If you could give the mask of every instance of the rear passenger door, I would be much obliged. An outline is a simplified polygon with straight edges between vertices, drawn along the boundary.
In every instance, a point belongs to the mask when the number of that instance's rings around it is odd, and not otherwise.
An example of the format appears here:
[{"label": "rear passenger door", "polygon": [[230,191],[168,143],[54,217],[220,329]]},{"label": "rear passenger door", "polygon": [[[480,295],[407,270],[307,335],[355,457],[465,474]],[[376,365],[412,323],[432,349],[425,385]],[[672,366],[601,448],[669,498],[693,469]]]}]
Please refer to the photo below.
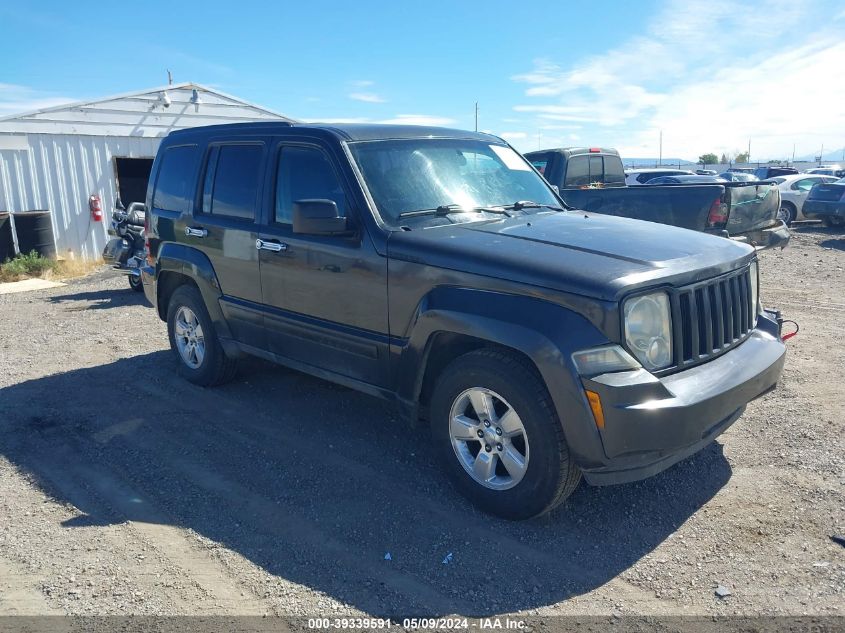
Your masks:
[{"label": "rear passenger door", "polygon": [[263,139],[228,139],[209,143],[200,177],[201,193],[192,222],[186,228],[186,242],[207,254],[215,272],[222,292],[221,307],[235,338],[245,344],[261,348],[266,345],[260,308],[261,292],[258,258],[255,243],[258,236],[257,211],[261,200],[266,143]]}]

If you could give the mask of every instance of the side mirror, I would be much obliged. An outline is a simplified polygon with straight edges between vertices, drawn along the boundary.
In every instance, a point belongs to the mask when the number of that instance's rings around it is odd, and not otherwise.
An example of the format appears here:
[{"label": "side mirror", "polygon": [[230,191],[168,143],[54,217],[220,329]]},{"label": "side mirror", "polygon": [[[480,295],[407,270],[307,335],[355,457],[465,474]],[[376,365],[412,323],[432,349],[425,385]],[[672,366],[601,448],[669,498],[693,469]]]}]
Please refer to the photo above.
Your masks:
[{"label": "side mirror", "polygon": [[558,195],[560,195],[560,190],[558,185],[552,185],[554,184],[550,185],[553,191]]},{"label": "side mirror", "polygon": [[347,218],[340,216],[335,202],[327,199],[305,199],[294,202],[292,210],[292,229],[294,233],[317,235],[329,235],[347,232]]}]

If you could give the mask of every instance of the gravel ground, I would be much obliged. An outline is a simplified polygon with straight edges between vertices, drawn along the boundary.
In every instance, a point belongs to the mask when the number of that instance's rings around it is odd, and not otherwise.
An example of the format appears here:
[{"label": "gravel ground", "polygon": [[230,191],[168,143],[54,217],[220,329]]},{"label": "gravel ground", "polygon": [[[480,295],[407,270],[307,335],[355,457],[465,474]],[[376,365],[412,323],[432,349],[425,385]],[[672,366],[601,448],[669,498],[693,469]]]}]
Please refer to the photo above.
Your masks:
[{"label": "gravel ground", "polygon": [[[219,614],[429,616],[448,614],[612,615],[845,614],[845,548],[829,540],[832,533],[845,534],[845,345],[845,239],[830,230],[798,228],[789,249],[762,254],[763,300],[801,323],[801,333],[791,341],[785,376],[776,390],[750,405],[738,424],[700,453],[646,482],[607,488],[581,487],[557,512],[535,522],[509,523],[478,514],[453,491],[426,451],[427,433],[406,427],[389,405],[349,390],[258,361],[248,363],[235,383],[207,391],[180,380],[166,343],[166,328],[123,279],[101,272],[56,289],[0,296],[0,614]],[[713,593],[720,584],[731,592],[722,599]]]}]

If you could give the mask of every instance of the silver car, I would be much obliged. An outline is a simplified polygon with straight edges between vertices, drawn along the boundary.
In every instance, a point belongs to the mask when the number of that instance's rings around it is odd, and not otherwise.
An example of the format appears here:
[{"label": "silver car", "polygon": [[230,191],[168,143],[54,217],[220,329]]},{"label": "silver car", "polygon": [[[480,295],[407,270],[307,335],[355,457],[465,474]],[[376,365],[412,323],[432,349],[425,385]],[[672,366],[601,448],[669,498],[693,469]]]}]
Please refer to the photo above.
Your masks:
[{"label": "silver car", "polygon": [[776,177],[769,179],[778,183],[781,197],[781,204],[779,216],[788,226],[797,219],[806,219],[802,212],[804,202],[810,190],[816,184],[837,181],[836,177],[824,175],[803,173]]}]

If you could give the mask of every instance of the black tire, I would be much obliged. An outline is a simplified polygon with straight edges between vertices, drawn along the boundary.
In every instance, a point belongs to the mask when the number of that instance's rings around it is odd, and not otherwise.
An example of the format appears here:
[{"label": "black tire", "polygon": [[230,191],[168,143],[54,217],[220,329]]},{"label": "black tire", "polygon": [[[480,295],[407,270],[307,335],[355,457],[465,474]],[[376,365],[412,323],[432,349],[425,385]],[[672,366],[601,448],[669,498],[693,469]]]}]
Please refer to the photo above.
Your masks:
[{"label": "black tire", "polygon": [[[203,387],[218,385],[229,381],[235,376],[237,369],[237,360],[226,355],[218,339],[202,297],[198,289],[190,285],[181,285],[171,295],[167,308],[167,319],[168,335],[172,351],[177,360],[179,373],[188,381]],[[182,357],[178,349],[175,338],[174,327],[177,313],[182,306],[189,308],[196,316],[203,332],[205,343],[205,355],[198,367],[194,368],[188,365]]]},{"label": "black tire", "polygon": [[833,217],[828,216],[823,218],[824,225],[828,228],[836,228],[840,227],[845,226],[845,218]]},{"label": "black tire", "polygon": [[128,278],[130,287],[133,291],[138,292],[143,292],[143,284],[142,280],[140,276],[129,275]]},{"label": "black tire", "polygon": [[[555,408],[544,383],[530,363],[516,355],[495,349],[482,349],[463,355],[451,363],[440,375],[431,398],[430,421],[435,450],[444,468],[458,490],[483,511],[511,520],[529,519],[549,512],[571,495],[580,482],[581,473],[571,458]],[[450,415],[453,404],[460,395],[473,387],[488,389],[502,396],[521,419],[530,447],[530,452],[524,477],[513,487],[503,490],[492,490],[472,478],[458,459],[449,433]]]},{"label": "black tire", "polygon": [[788,202],[782,202],[779,215],[783,215],[784,222],[787,226],[791,226],[792,222],[794,222],[797,217],[797,209],[792,203]]}]

